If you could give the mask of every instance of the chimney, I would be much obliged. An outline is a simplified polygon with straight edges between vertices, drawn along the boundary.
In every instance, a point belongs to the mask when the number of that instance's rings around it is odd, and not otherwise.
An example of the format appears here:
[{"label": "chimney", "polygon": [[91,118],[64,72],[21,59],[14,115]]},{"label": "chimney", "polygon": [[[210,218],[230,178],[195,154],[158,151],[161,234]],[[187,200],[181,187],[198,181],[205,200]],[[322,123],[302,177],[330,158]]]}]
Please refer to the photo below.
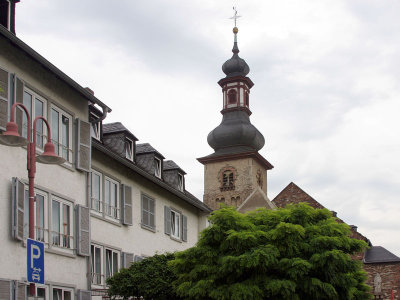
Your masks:
[{"label": "chimney", "polygon": [[358,227],[354,225],[349,225],[353,231],[357,232],[357,229]]},{"label": "chimney", "polygon": [[86,92],[87,91],[94,96],[94,91],[88,87],[85,87]]},{"label": "chimney", "polygon": [[337,217],[337,212],[335,211],[331,211],[333,217]]},{"label": "chimney", "polygon": [[15,35],[15,5],[21,0],[0,0],[0,25],[4,26],[6,28]]}]

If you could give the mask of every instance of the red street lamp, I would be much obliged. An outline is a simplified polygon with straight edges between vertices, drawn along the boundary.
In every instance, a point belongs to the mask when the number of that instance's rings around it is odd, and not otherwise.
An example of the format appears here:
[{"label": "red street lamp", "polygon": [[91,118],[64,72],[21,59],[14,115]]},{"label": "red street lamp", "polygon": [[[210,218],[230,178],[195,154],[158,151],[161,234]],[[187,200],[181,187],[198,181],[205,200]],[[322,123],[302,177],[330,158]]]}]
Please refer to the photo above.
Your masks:
[{"label": "red street lamp", "polygon": [[[55,147],[51,140],[51,131],[47,120],[40,116],[35,118],[33,124],[33,142],[32,137],[30,117],[28,110],[22,103],[16,103],[11,107],[10,121],[6,126],[6,132],[0,135],[0,144],[17,147],[28,145],[27,150],[27,166],[29,182],[29,238],[34,240],[34,203],[35,199],[34,192],[34,181],[36,169],[36,161],[46,164],[61,164],[65,162],[64,158],[60,157],[55,154]],[[46,125],[48,133],[48,141],[44,147],[44,152],[40,155],[36,157],[36,135],[37,137],[36,125],[38,120],[42,120]],[[18,130],[18,126],[14,121],[15,109],[17,106],[21,107],[24,111],[27,117],[28,126],[27,135],[27,139],[19,135]],[[29,292],[31,296],[35,296],[35,283],[30,283]]]}]

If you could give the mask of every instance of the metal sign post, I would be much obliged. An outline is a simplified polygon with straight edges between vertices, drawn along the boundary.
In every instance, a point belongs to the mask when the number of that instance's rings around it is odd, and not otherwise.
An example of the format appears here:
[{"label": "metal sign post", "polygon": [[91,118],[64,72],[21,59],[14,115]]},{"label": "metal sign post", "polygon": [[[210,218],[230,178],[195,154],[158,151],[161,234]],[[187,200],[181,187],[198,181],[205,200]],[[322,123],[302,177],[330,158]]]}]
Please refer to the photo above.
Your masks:
[{"label": "metal sign post", "polygon": [[28,238],[27,241],[27,278],[28,282],[33,283],[45,284],[44,277],[44,253],[45,255],[44,247],[44,243]]}]

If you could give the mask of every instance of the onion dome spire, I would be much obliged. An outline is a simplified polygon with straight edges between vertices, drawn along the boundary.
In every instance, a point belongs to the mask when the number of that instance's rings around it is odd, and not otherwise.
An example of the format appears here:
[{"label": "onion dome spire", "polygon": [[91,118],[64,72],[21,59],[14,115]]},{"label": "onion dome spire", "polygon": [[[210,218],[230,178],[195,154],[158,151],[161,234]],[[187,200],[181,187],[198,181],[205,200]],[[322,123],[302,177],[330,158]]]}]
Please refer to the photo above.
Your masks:
[{"label": "onion dome spire", "polygon": [[237,41],[237,37],[238,29],[236,26],[237,17],[238,18],[241,16],[238,16],[235,7],[234,8],[235,13],[234,16],[230,19],[234,19],[235,23],[235,27],[233,28],[234,38],[234,43],[232,51],[233,52],[233,56],[223,64],[222,69],[222,70],[227,76],[225,77],[241,76],[245,76],[249,73],[250,69],[244,59],[240,58],[238,54],[239,50]]}]

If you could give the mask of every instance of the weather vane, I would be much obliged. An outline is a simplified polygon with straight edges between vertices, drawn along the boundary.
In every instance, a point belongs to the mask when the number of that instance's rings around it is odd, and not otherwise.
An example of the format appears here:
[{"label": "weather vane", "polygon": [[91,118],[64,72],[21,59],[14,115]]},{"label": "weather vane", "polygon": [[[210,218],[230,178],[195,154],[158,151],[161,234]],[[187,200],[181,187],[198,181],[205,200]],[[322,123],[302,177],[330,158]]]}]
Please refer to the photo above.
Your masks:
[{"label": "weather vane", "polygon": [[236,7],[233,7],[234,12],[234,16],[229,19],[234,19],[234,24],[236,28],[237,19],[241,17],[240,15],[237,15],[237,11]]}]

